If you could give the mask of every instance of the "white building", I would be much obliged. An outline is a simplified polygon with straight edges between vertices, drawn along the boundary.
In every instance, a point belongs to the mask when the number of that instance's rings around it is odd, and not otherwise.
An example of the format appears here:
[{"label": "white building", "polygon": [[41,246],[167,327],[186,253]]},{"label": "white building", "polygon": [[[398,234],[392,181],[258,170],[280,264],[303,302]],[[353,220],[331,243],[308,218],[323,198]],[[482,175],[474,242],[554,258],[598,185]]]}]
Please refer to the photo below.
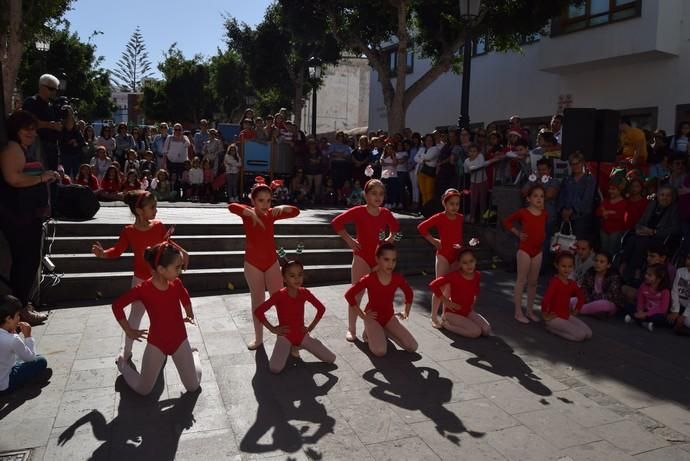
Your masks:
[{"label": "white building", "polygon": [[[326,133],[368,126],[370,92],[369,87],[371,70],[366,59],[353,57],[344,58],[337,66],[330,66],[326,68],[324,76],[324,83],[317,91],[317,133]],[[312,115],[312,94],[308,93],[302,113],[302,130],[311,135]]]},{"label": "white building", "polygon": [[[470,117],[472,125],[506,120],[511,114],[519,114],[527,124],[541,123],[567,107],[588,107],[619,110],[643,128],[664,128],[671,134],[679,122],[690,118],[690,0],[586,0],[580,7],[572,7],[561,17],[551,20],[550,33],[524,45],[521,53],[484,52],[481,41],[477,44],[471,66]],[[462,76],[447,72],[413,101],[407,112],[406,125],[417,131],[425,132],[439,126],[455,125],[459,113]],[[369,120],[370,129],[386,129],[387,124],[384,105],[377,74],[372,69]],[[410,69],[408,86],[428,69],[430,61],[409,56]]]}]

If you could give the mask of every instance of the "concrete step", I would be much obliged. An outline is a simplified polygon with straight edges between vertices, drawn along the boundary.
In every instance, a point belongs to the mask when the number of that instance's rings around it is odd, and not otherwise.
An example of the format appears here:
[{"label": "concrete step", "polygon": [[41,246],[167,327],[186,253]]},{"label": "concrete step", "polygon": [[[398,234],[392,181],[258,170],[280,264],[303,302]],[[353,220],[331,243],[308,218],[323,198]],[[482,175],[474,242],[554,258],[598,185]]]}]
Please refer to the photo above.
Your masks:
[{"label": "concrete step", "polygon": [[[214,250],[221,251],[243,251],[245,244],[245,237],[242,233],[233,235],[175,235],[174,240],[189,252]],[[283,247],[289,252],[293,251],[301,241],[305,245],[305,249],[346,249],[347,246],[340,236],[333,234],[328,235],[307,234],[298,234],[294,235],[275,235],[277,248]],[[105,248],[114,246],[118,239],[118,234],[113,235],[89,236],[71,236],[55,237],[51,249],[52,254],[63,254],[90,253],[92,244],[97,241]],[[429,244],[420,236],[413,235],[404,238],[396,244],[400,248],[410,248]]]},{"label": "concrete step", "polygon": [[[56,254],[51,257],[57,272],[66,273],[86,273],[106,271],[113,272],[131,272],[133,265],[133,253],[124,253],[120,258],[104,260],[96,258],[93,254],[87,253],[77,254]],[[191,251],[190,256],[190,264],[189,269],[238,268],[243,267],[245,251]],[[317,250],[305,250],[299,259],[306,265],[331,265],[350,264],[352,260],[352,252],[348,249],[319,249]],[[289,255],[295,255],[290,250]]]},{"label": "concrete step", "polygon": [[[114,272],[76,273],[64,274],[56,286],[44,288],[42,292],[42,299],[45,303],[61,306],[90,303],[97,299],[107,302],[111,301],[130,288],[132,275],[130,271]],[[243,268],[216,268],[214,269],[191,269],[184,272],[181,277],[185,285],[193,296],[200,296],[213,293],[226,293],[230,291],[247,291]],[[347,264],[315,265],[305,265],[305,286],[323,285],[333,283],[349,282],[351,265]],[[419,275],[423,273],[433,273],[433,263],[421,265],[418,261],[407,261],[398,265],[398,271],[407,275]]]}]

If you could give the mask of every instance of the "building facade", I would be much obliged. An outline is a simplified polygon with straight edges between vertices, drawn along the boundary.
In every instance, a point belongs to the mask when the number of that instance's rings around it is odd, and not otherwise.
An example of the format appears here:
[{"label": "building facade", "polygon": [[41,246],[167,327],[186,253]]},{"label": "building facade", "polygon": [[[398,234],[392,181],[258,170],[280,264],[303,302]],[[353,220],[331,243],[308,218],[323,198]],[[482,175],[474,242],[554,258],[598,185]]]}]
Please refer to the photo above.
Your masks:
[{"label": "building facade", "polygon": [[[370,92],[369,88],[371,71],[366,59],[351,57],[343,59],[337,66],[330,66],[325,69],[323,84],[317,91],[317,133],[330,133],[368,126]],[[312,117],[312,96],[310,92],[306,99],[302,115],[302,129],[307,133],[311,133]]]},{"label": "building facade", "polygon": [[[568,107],[586,107],[618,110],[631,117],[636,125],[648,129],[662,128],[672,133],[680,121],[690,120],[690,0],[588,0],[577,6],[572,6],[547,26],[548,32],[525,44],[520,52],[503,53],[484,50],[480,39],[476,45],[471,67],[470,116],[472,125],[486,125],[495,121],[503,121],[513,114],[519,114],[523,119],[537,124]],[[455,125],[459,113],[462,76],[450,72],[443,75],[413,101],[407,112],[406,125],[417,131],[428,131],[440,126]],[[386,129],[385,107],[376,72],[372,71],[369,119],[370,129]],[[429,68],[429,60],[408,57],[408,86]]]}]

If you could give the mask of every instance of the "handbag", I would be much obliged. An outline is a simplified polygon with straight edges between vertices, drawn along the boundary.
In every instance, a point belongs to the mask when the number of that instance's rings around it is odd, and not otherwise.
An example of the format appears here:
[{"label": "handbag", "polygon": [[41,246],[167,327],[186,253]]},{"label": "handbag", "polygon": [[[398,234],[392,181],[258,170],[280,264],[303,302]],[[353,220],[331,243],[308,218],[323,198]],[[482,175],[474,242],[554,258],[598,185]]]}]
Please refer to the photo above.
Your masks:
[{"label": "handbag", "polygon": [[430,177],[436,177],[436,167],[432,167],[430,166],[423,162],[420,173]]},{"label": "handbag", "polygon": [[564,233],[564,228],[566,221],[561,223],[559,231],[554,234],[551,239],[551,247],[552,251],[570,250],[576,243],[577,239],[572,229],[572,224],[569,222],[567,222],[568,226],[568,233]]}]

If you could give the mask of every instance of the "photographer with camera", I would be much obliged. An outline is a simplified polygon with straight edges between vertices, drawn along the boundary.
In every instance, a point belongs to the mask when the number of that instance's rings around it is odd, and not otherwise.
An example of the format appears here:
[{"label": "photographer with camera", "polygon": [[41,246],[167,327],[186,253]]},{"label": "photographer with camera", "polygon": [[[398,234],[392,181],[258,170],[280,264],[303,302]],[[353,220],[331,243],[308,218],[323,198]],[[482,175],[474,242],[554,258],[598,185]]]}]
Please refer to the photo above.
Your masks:
[{"label": "photographer with camera", "polygon": [[56,98],[59,85],[59,80],[54,75],[48,74],[43,74],[39,79],[39,86],[37,94],[26,99],[23,104],[23,110],[28,111],[36,117],[37,121],[37,133],[40,141],[36,146],[40,154],[40,158],[45,168],[49,170],[56,170],[60,161],[59,143],[63,129],[63,123],[58,108],[52,103]]},{"label": "photographer with camera", "polygon": [[60,158],[66,175],[73,179],[77,175],[81,161],[82,149],[86,144],[83,136],[80,131],[75,119],[72,107],[68,105],[64,105],[61,109],[61,114],[63,118],[63,131],[59,142],[60,152]]}]

